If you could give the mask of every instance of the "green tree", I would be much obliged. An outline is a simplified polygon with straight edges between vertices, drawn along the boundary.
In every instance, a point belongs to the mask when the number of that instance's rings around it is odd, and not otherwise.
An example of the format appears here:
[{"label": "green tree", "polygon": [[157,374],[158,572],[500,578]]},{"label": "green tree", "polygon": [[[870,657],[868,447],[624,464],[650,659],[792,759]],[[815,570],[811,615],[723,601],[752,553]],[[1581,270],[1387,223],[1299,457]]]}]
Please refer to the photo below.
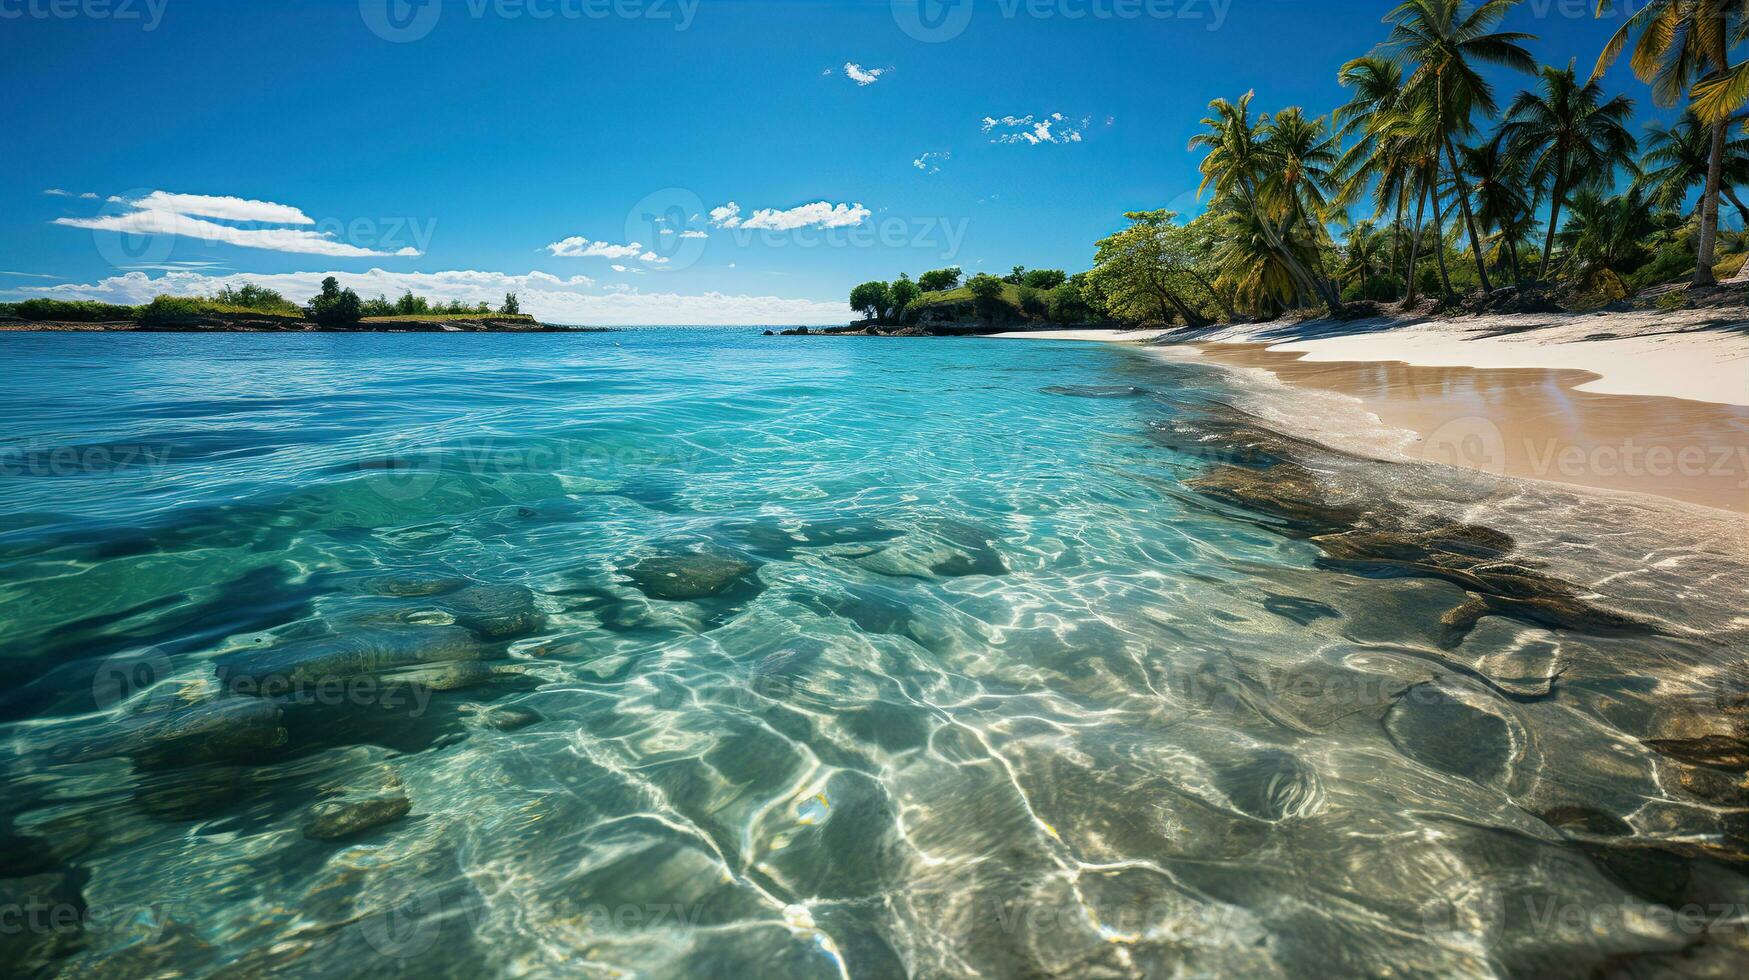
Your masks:
[{"label": "green tree", "polygon": [[1024,283],[1027,270],[1021,265],[1015,265],[1008,276],[1003,277],[1003,281],[1009,284],[1018,286]]},{"label": "green tree", "polygon": [[506,294],[505,299],[501,307],[499,312],[504,315],[520,315],[520,309],[519,301],[516,293],[512,292]]},{"label": "green tree", "polygon": [[1539,71],[1539,91],[1524,91],[1514,101],[1498,134],[1513,156],[1525,163],[1533,187],[1547,188],[1550,211],[1539,278],[1545,278],[1562,211],[1573,189],[1609,186],[1616,167],[1631,163],[1638,144],[1628,128],[1634,102],[1621,96],[1606,100],[1596,79],[1580,84],[1571,65],[1564,69],[1546,66]]},{"label": "green tree", "polygon": [[1405,0],[1386,17],[1395,24],[1385,47],[1413,70],[1405,83],[1407,99],[1422,112],[1430,112],[1433,132],[1444,151],[1483,290],[1491,289],[1479,232],[1456,148],[1457,140],[1473,132],[1477,115],[1491,118],[1499,112],[1490,85],[1476,69],[1482,63],[1533,73],[1537,63],[1519,42],[1535,39],[1528,34],[1492,30],[1518,0],[1489,0],[1466,12],[1463,0]]},{"label": "green tree", "polygon": [[1206,326],[1210,321],[1198,306],[1197,295],[1204,292],[1220,300],[1210,279],[1210,255],[1205,251],[1206,241],[1197,230],[1175,223],[1176,214],[1165,210],[1125,213],[1130,226],[1098,242],[1092,279],[1100,285],[1114,315],[1134,321],[1155,319],[1167,323],[1178,317],[1191,326]]},{"label": "green tree", "polygon": [[320,326],[333,328],[355,326],[362,318],[362,304],[357,294],[351,288],[341,289],[336,278],[331,276],[322,281],[320,294],[311,300],[308,309],[309,316]]},{"label": "green tree", "polygon": [[870,281],[857,286],[851,292],[849,302],[850,307],[863,313],[865,317],[878,323],[886,320],[890,304],[890,288],[887,283],[880,281]]},{"label": "green tree", "polygon": [[[1686,91],[1698,117],[1711,128],[1708,168],[1700,208],[1701,219],[1692,285],[1702,287],[1715,284],[1713,269],[1719,205],[1723,185],[1728,125],[1749,95],[1749,64],[1730,65],[1729,52],[1742,37],[1745,17],[1742,0],[1643,0],[1643,5],[1623,22],[1601,53],[1592,75],[1599,78],[1638,35],[1629,63],[1637,78],[1650,84],[1656,105],[1674,106]],[[1596,12],[1600,18],[1614,12],[1612,0],[1598,0]]]},{"label": "green tree", "polygon": [[962,274],[960,267],[951,267],[945,269],[935,270],[922,274],[918,281],[920,288],[925,292],[936,292],[954,289],[959,285]]},{"label": "green tree", "polygon": [[892,317],[896,319],[902,318],[905,312],[921,295],[922,291],[917,283],[913,281],[907,273],[901,273],[898,279],[891,284],[888,290],[888,302]]},{"label": "green tree", "polygon": [[1076,324],[1089,322],[1095,318],[1091,308],[1078,284],[1071,282],[1064,282],[1050,291],[1047,301],[1049,319],[1060,324]]},{"label": "green tree", "polygon": [[1067,281],[1067,273],[1062,270],[1040,269],[1026,271],[1021,284],[1025,287],[1047,292],[1055,289]]},{"label": "green tree", "polygon": [[[1641,161],[1642,177],[1654,201],[1662,207],[1681,208],[1696,187],[1704,187],[1710,166],[1711,128],[1692,112],[1686,112],[1677,122],[1668,126],[1656,124],[1648,126],[1646,152]],[[1749,210],[1733,188],[1749,183],[1749,138],[1728,139],[1724,149],[1720,190],[1738,211],[1745,228],[1749,228]]]},{"label": "green tree", "polygon": [[972,277],[967,284],[973,294],[976,312],[982,318],[993,323],[998,323],[1006,319],[1009,307],[1005,299],[1005,281],[989,274],[980,273]]},{"label": "green tree", "polygon": [[387,299],[385,295],[380,295],[376,298],[364,301],[362,305],[362,313],[364,317],[385,317],[395,315],[396,305]]},{"label": "green tree", "polygon": [[1262,200],[1257,186],[1275,167],[1263,122],[1254,122],[1248,109],[1255,93],[1247,92],[1236,104],[1220,98],[1210,103],[1211,114],[1202,121],[1205,131],[1192,138],[1190,148],[1208,150],[1200,165],[1203,190],[1214,189],[1217,202],[1225,200],[1257,217],[1264,245],[1272,251],[1304,294],[1319,297],[1333,315],[1341,310],[1340,299],[1327,281],[1308,272],[1302,256],[1284,242],[1284,233],[1293,217],[1293,212]]},{"label": "green tree", "polygon": [[1582,190],[1572,199],[1570,221],[1558,236],[1575,275],[1588,275],[1604,268],[1622,274],[1646,251],[1646,242],[1658,229],[1651,204],[1642,185],[1634,185],[1621,195],[1606,197],[1594,190]]}]

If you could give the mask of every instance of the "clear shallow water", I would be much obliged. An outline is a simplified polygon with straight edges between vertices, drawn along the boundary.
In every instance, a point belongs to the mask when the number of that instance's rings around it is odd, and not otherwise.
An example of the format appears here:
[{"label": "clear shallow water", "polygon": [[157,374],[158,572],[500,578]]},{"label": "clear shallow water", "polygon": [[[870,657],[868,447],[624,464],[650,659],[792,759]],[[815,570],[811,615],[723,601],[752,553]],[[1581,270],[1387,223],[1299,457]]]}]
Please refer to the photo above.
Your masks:
[{"label": "clear shallow water", "polygon": [[[1740,971],[1746,959],[1742,525],[1678,526],[1646,508],[1484,478],[1304,451],[1303,464],[1381,510],[1439,513],[1508,529],[1522,553],[1655,629],[1593,632],[1491,614],[1457,637],[1439,620],[1466,597],[1455,583],[1378,563],[1336,568],[1305,534],[1197,491],[1193,481],[1236,454],[1213,434],[1196,452],[1160,432],[1230,415],[1225,376],[1110,347],[981,341],[775,340],[721,330],[570,336],[5,336],[10,383],[0,395],[0,649],[7,905],[66,908],[75,925],[7,934],[8,963],[67,974],[209,973],[852,976],[1223,975]],[[333,841],[320,828],[368,813],[394,818]]]}]

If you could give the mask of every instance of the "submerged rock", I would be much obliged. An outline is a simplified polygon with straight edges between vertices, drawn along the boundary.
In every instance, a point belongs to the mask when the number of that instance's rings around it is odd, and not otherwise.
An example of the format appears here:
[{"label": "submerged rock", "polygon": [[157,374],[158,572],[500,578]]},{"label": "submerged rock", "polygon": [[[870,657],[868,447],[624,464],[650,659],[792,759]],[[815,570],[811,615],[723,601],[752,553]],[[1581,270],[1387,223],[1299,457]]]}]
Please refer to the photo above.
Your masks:
[{"label": "submerged rock", "polygon": [[542,626],[543,620],[536,607],[534,593],[524,586],[513,584],[474,585],[442,597],[438,605],[453,617],[456,624],[490,639],[501,639],[535,632]]},{"label": "submerged rock", "polygon": [[50,758],[57,763],[77,763],[106,758],[127,757],[151,769],[220,762],[262,761],[288,741],[281,708],[273,702],[238,696],[186,707],[164,708],[149,714],[126,717],[116,722],[112,730],[90,739],[57,747],[50,752]]},{"label": "submerged rock", "polygon": [[6,912],[6,921],[0,925],[0,964],[8,976],[29,977],[47,971],[55,961],[77,949],[81,941],[87,906],[79,888],[71,876],[57,872],[18,878],[0,879],[0,909]]},{"label": "submerged rock", "polygon": [[510,732],[526,728],[545,720],[545,716],[534,709],[513,705],[491,707],[481,714],[481,719],[489,726],[500,731]]},{"label": "submerged rock", "polygon": [[936,578],[1007,575],[1010,570],[1006,561],[993,545],[993,535],[978,526],[955,520],[941,520],[928,523],[872,554],[856,559],[858,565],[878,573],[895,577]]},{"label": "submerged rock", "polygon": [[1051,386],[1041,389],[1043,393],[1061,396],[1096,399],[1129,398],[1145,396],[1150,393],[1145,389],[1133,386],[1071,385],[1073,386]]},{"label": "submerged rock", "polygon": [[708,551],[663,554],[647,558],[623,570],[636,586],[650,598],[666,601],[692,601],[720,596],[740,586],[746,586],[758,568],[752,563],[725,552]]},{"label": "submerged rock", "polygon": [[1515,727],[1497,706],[1488,701],[1481,692],[1456,691],[1433,682],[1412,686],[1396,699],[1385,718],[1385,728],[1393,743],[1406,755],[1424,765],[1483,784],[1500,783],[1509,778],[1520,748]]},{"label": "submerged rock", "polygon": [[226,689],[241,694],[273,696],[311,685],[425,665],[485,659],[486,653],[472,633],[459,627],[418,627],[399,629],[369,629],[293,642],[264,650],[235,653],[217,659],[217,676]]},{"label": "submerged rock", "polygon": [[411,804],[406,795],[391,793],[376,796],[326,801],[316,804],[303,828],[303,836],[313,840],[339,840],[354,836],[399,820],[410,812]]},{"label": "submerged rock", "polygon": [[1232,465],[1222,465],[1186,483],[1189,487],[1223,503],[1266,515],[1288,524],[1291,529],[1307,535],[1339,533],[1355,526],[1364,514],[1355,506],[1333,502],[1314,474],[1297,463],[1281,462],[1261,469]]}]

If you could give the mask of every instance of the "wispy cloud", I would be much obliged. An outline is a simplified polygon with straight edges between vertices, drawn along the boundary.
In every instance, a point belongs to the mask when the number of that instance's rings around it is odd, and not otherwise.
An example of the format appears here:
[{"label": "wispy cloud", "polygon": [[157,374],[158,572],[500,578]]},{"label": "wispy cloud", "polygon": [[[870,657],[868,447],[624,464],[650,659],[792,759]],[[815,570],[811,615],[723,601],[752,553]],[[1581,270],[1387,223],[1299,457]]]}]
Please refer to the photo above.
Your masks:
[{"label": "wispy cloud", "polygon": [[44,195],[51,196],[72,198],[76,197],[80,199],[95,200],[99,198],[99,195],[93,192],[85,192],[77,194],[58,188],[51,188],[43,191]]},{"label": "wispy cloud", "polygon": [[882,76],[891,70],[886,68],[879,68],[865,69],[853,62],[847,62],[844,67],[845,75],[859,86],[867,86],[879,81]]},{"label": "wispy cloud", "polygon": [[925,152],[913,162],[913,166],[927,174],[941,173],[941,163],[952,160],[952,152]]},{"label": "wispy cloud", "polygon": [[553,256],[566,258],[595,257],[617,260],[634,258],[644,263],[657,265],[666,264],[670,261],[636,242],[620,245],[599,241],[593,241],[580,236],[573,236],[544,246]]},{"label": "wispy cloud", "polygon": [[130,304],[145,303],[156,295],[209,296],[223,287],[254,283],[277,291],[297,302],[318,294],[322,279],[330,275],[365,296],[395,296],[409,290],[445,302],[495,300],[507,292],[517,292],[523,310],[548,323],[622,325],[834,324],[848,322],[853,316],[843,301],[823,301],[775,296],[713,292],[687,295],[668,292],[644,292],[629,284],[598,285],[585,275],[563,278],[536,271],[521,275],[472,270],[457,270],[429,273],[402,273],[373,269],[368,272],[305,272],[263,275],[238,274],[211,276],[194,272],[171,272],[154,278],[138,271],[90,283],[26,287],[20,292]]},{"label": "wispy cloud", "polygon": [[983,133],[990,134],[992,143],[1029,145],[1079,143],[1083,141],[1083,133],[1091,122],[1091,116],[1075,120],[1059,112],[1036,118],[1030,114],[1025,116],[985,117],[982,122]]},{"label": "wispy cloud", "polygon": [[[342,258],[422,255],[418,249],[407,247],[390,253],[339,242],[332,233],[307,230],[315,222],[298,208],[271,202],[219,196],[178,194],[156,191],[132,201],[114,197],[108,200],[126,209],[114,214],[103,214],[90,218],[58,218],[53,224],[97,231],[191,238],[249,248]],[[239,227],[218,221],[230,221],[305,227]]]},{"label": "wispy cloud", "polygon": [[711,211],[711,223],[718,227],[729,229],[784,231],[812,227],[825,229],[856,226],[873,213],[860,204],[837,204],[821,201],[785,210],[768,208],[756,210],[751,216],[743,218],[740,206],[732,201]]}]

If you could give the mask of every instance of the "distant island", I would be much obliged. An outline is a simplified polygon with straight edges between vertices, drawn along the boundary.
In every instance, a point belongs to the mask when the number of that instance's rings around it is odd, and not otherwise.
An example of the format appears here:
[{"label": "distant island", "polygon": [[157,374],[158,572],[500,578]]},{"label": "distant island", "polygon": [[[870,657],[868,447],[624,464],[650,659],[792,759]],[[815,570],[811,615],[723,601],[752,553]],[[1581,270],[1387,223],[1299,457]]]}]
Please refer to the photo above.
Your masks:
[{"label": "distant island", "polygon": [[364,301],[352,289],[342,289],[333,276],[323,281],[321,293],[300,307],[276,291],[251,284],[223,288],[213,297],[156,296],[150,303],[134,306],[88,301],[37,299],[0,304],[0,331],[269,332],[584,332],[606,329],[547,325],[521,312],[516,294],[508,294],[497,310],[483,300],[470,306],[458,300],[444,304],[409,292],[393,302],[384,296]]}]

